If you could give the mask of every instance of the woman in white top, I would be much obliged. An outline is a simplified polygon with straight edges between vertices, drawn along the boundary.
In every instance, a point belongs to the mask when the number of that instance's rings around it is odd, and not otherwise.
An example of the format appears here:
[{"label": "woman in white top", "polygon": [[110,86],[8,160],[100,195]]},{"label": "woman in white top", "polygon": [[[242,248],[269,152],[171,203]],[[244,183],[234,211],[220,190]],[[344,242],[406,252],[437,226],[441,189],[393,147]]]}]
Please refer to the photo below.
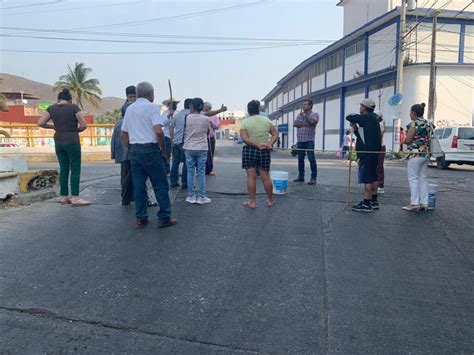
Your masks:
[{"label": "woman in white top", "polygon": [[[206,197],[205,182],[205,170],[208,146],[207,137],[210,126],[210,120],[207,116],[200,114],[204,106],[204,101],[200,98],[193,98],[191,106],[191,113],[186,116],[184,130],[184,143],[183,147],[185,151],[187,170],[187,176],[188,196],[185,201],[189,203],[206,204],[211,202],[210,198]],[[199,195],[196,199],[194,184],[195,167],[197,166],[199,189]]]}]

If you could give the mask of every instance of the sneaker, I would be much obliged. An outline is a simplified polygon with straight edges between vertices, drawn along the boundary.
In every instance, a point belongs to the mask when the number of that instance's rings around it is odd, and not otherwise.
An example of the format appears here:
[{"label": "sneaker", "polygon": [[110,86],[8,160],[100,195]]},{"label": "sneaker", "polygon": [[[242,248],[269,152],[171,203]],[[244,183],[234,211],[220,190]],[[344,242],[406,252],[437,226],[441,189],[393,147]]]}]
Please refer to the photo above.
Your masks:
[{"label": "sneaker", "polygon": [[378,188],[377,193],[380,194],[384,194],[385,192],[384,188]]},{"label": "sneaker", "polygon": [[370,205],[366,205],[362,200],[358,205],[353,206],[352,209],[353,211],[362,212],[372,212],[374,211],[372,207]]},{"label": "sneaker", "polygon": [[406,206],[403,206],[402,208],[403,210],[408,211],[417,211],[421,208],[420,207],[419,205],[414,205],[410,204]]},{"label": "sneaker", "polygon": [[207,204],[211,202],[211,199],[207,197],[199,197],[197,201],[197,203],[201,205],[203,204]]},{"label": "sneaker", "polygon": [[197,202],[196,198],[195,196],[189,197],[191,196],[188,196],[185,201],[191,204],[196,204]]},{"label": "sneaker", "polygon": [[158,206],[157,202],[154,202],[148,201],[147,205],[149,206],[147,207],[153,207]]},{"label": "sneaker", "polygon": [[299,176],[298,178],[293,180],[293,182],[304,182],[304,178]]},{"label": "sneaker", "polygon": [[311,178],[309,182],[306,184],[311,185],[315,185],[316,183],[316,179],[315,178]]},{"label": "sneaker", "polygon": [[378,201],[371,201],[370,206],[371,206],[373,210],[377,210],[380,209],[380,205],[379,205]]}]

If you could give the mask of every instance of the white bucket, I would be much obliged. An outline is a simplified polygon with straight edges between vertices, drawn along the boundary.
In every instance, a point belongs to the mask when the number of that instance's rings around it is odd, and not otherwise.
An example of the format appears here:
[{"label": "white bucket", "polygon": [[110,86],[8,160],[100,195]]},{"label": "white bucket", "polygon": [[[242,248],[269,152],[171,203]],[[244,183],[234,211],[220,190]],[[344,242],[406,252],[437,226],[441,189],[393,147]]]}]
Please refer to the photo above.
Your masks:
[{"label": "white bucket", "polygon": [[434,184],[429,184],[429,196],[428,209],[435,209],[436,201],[436,196],[438,189],[438,185]]},{"label": "white bucket", "polygon": [[276,194],[285,194],[287,191],[287,185],[289,177],[289,173],[284,171],[271,171],[270,175],[271,179],[273,182],[273,193]]}]

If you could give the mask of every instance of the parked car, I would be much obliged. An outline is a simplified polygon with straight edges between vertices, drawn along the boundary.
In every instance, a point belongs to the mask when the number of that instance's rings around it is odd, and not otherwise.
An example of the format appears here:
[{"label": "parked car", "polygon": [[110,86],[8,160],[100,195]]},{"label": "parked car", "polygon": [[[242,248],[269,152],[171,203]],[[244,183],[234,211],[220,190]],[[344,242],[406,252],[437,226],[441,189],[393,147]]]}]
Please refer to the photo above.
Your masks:
[{"label": "parked car", "polygon": [[465,164],[474,165],[474,127],[446,127],[444,128],[437,128],[434,132],[435,139],[439,142],[439,148],[442,154],[436,155],[436,158],[431,159],[436,161],[436,164],[439,169],[447,169],[452,162],[460,165]]}]

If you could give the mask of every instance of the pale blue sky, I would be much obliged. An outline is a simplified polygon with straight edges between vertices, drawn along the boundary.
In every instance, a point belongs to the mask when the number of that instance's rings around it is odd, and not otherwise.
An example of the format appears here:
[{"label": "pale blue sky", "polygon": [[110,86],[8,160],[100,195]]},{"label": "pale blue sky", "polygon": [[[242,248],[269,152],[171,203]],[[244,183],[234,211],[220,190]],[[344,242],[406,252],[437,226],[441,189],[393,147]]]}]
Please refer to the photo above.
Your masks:
[{"label": "pale blue sky", "polygon": [[[185,39],[107,35],[100,36],[81,33],[66,33],[62,31],[80,28],[84,31],[95,31],[126,34],[155,35],[169,35],[312,40],[333,40],[342,37],[342,8],[336,6],[337,0],[287,1],[260,1],[256,0],[236,1],[157,1],[113,0],[88,2],[63,0],[19,1],[0,1],[0,46],[2,50],[56,51],[71,52],[129,52],[219,50],[249,47],[266,47],[276,45],[272,43],[239,40],[236,44],[226,38],[227,45],[215,45],[217,39]],[[200,96],[214,104],[226,103],[232,111],[243,108],[250,99],[261,98],[272,89],[278,80],[303,60],[329,44],[325,42],[308,45],[254,50],[198,53],[152,54],[62,54],[0,52],[0,71],[51,84],[67,71],[67,65],[82,61],[93,70],[92,76],[100,80],[104,96],[124,97],[124,87],[142,81],[150,81],[155,87],[157,102],[169,96],[167,80],[171,78],[174,96],[180,98]],[[165,20],[155,20],[148,23],[105,27],[94,27],[174,16],[179,17]],[[54,37],[63,37],[69,40],[38,39],[10,37],[12,35]],[[71,39],[104,39],[129,42],[123,43],[71,41]],[[192,44],[130,43],[135,40],[159,42],[187,42]],[[38,32],[41,28],[60,32]],[[203,15],[195,12],[217,10]],[[15,28],[29,28],[33,30],[21,31]],[[195,41],[206,42],[195,45]],[[187,17],[180,16],[192,13]]]}]

